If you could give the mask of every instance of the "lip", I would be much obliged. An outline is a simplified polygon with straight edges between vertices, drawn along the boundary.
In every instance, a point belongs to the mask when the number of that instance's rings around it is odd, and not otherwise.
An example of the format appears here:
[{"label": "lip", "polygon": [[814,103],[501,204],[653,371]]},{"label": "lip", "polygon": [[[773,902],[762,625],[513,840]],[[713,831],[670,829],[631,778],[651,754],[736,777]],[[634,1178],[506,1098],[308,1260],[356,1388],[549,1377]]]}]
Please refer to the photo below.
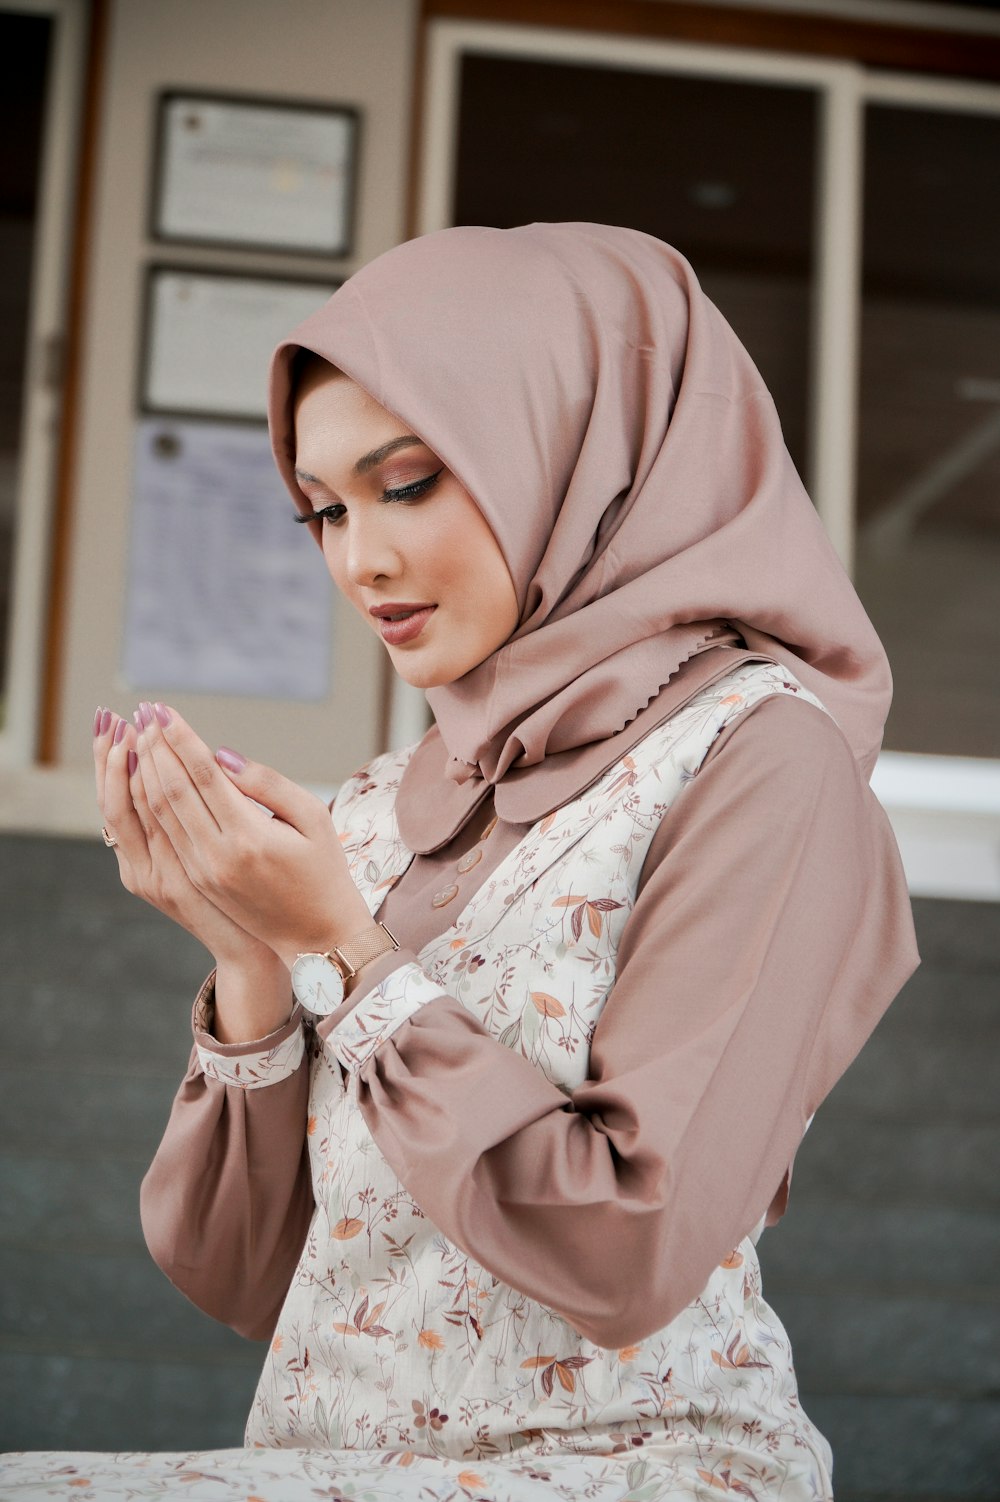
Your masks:
[{"label": "lip", "polygon": [[[379,627],[382,638],[389,645],[400,645],[415,639],[421,632],[436,608],[436,605],[425,605],[401,603],[389,603],[370,608],[369,613],[379,621]],[[404,620],[392,620],[385,618],[390,615],[399,614],[405,611],[413,612]]]}]

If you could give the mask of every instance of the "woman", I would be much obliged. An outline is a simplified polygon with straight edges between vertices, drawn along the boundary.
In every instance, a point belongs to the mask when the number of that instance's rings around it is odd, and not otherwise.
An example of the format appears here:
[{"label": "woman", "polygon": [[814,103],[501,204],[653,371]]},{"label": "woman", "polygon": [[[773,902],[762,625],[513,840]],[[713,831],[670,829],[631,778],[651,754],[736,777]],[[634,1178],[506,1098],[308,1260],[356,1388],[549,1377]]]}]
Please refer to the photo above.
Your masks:
[{"label": "woman", "polygon": [[751,362],[678,253],[641,233],[592,225],[537,225],[511,231],[456,229],[407,243],[361,271],[275,353],[269,412],[276,461],[338,587],[385,643],[397,673],[426,691],[437,723],[417,747],[380,757],[343,786],[331,811],[271,770],[207,747],[167,705],[141,706],[134,726],[104,711],[94,725],[99,801],[127,885],[198,934],[218,962],[197,1000],[193,1060],[143,1191],[143,1224],[154,1257],[190,1299],[247,1335],[271,1340],[241,1455],[145,1458],[134,1467],[211,1476],[212,1497],[280,1483],[280,1496],[697,1497],[830,1497],[830,1449],[800,1409],[786,1334],[761,1296],[754,1239],[783,1213],[794,1154],[811,1116],[918,962],[906,889],[891,830],[868,786],[891,690],[886,658],[791,466],[771,402]]}]

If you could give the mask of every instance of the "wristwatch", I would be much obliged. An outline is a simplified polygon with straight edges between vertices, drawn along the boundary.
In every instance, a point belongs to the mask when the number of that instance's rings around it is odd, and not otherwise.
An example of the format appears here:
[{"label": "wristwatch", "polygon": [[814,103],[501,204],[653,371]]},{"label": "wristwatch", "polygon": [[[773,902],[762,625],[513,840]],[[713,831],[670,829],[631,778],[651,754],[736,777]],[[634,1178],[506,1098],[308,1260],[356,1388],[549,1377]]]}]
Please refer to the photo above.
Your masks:
[{"label": "wristwatch", "polygon": [[313,952],[298,955],[291,969],[291,985],[297,1001],[310,1012],[320,1016],[328,1015],[337,1009],[345,1000],[345,985],[364,965],[386,953],[399,948],[399,943],[384,924],[379,923],[362,934],[323,953]]}]

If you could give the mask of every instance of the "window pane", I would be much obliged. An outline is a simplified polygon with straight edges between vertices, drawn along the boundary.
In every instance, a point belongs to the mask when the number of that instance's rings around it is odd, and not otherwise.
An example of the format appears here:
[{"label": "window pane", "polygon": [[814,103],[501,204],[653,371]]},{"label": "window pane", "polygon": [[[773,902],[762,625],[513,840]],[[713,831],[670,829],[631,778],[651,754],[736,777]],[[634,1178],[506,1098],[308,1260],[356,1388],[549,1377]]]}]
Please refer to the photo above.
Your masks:
[{"label": "window pane", "polygon": [[748,348],[775,397],[790,451],[801,472],[805,468],[816,98],[813,90],[489,55],[467,55],[463,59],[453,222],[507,227],[534,221],[584,220],[625,225],[650,233],[679,248]]},{"label": "window pane", "polygon": [[1000,381],[1000,216],[997,188],[1000,159],[1000,118],[879,106],[867,110],[860,432],[856,584],[892,663],[896,694],[884,738],[888,750],[997,757],[1000,753]]}]

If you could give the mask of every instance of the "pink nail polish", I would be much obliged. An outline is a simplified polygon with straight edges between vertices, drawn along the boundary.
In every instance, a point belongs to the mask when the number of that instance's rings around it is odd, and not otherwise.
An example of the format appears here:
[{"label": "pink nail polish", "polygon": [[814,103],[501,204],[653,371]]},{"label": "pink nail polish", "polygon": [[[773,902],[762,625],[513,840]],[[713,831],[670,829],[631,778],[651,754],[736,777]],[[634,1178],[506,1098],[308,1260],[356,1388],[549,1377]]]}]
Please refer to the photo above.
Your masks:
[{"label": "pink nail polish", "polygon": [[129,748],[127,762],[129,777],[133,776],[138,766],[138,759],[135,752]]},{"label": "pink nail polish", "polygon": [[141,732],[142,728],[143,728],[142,723],[138,709],[133,712],[132,719],[137,731]]},{"label": "pink nail polish", "polygon": [[99,735],[106,734],[111,724],[113,716],[110,709],[105,708],[102,713]]},{"label": "pink nail polish", "polygon": [[216,753],[216,759],[223,768],[234,773],[242,772],[247,764],[247,760],[238,753],[222,746]]},{"label": "pink nail polish", "polygon": [[113,741],[113,745],[119,745],[123,739],[125,735],[127,727],[127,723],[124,719],[120,719],[116,726]]},{"label": "pink nail polish", "polygon": [[152,708],[148,701],[141,701],[139,707],[140,718],[143,729],[152,724],[154,718]]},{"label": "pink nail polish", "polygon": [[167,707],[161,702],[157,701],[153,706],[153,710],[157,720],[162,727],[166,727],[170,725],[172,717]]},{"label": "pink nail polish", "polygon": [[93,726],[93,735],[95,738],[99,736],[103,711],[103,707],[98,707],[95,714]]}]

